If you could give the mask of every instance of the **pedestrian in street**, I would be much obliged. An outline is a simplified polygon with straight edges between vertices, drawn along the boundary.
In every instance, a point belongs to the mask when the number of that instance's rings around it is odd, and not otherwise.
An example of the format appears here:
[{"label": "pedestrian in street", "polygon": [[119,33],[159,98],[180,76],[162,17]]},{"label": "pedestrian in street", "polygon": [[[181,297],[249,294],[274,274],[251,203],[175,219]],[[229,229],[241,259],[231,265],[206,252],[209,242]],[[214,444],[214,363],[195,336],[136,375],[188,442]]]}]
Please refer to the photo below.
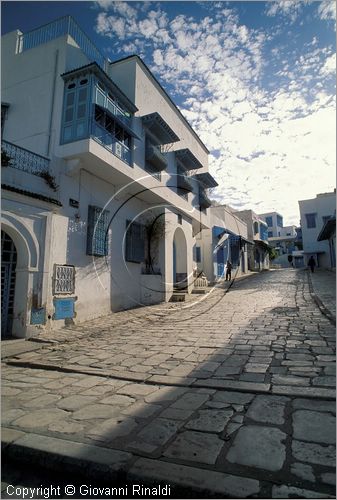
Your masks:
[{"label": "pedestrian in street", "polygon": [[316,264],[315,260],[313,256],[311,256],[308,262],[308,266],[310,267],[312,273],[314,273],[314,269],[316,265]]},{"label": "pedestrian in street", "polygon": [[226,268],[226,281],[229,280],[231,280],[231,276],[232,266],[231,262],[228,260],[227,259]]}]

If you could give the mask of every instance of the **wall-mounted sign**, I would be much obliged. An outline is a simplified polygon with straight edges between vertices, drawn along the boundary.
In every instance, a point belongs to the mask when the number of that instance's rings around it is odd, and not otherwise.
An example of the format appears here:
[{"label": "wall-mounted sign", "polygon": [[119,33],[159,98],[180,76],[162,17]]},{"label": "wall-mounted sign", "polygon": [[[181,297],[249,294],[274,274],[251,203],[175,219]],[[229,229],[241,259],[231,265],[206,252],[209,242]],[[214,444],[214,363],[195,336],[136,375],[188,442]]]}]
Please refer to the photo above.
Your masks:
[{"label": "wall-mounted sign", "polygon": [[72,298],[65,298],[59,299],[55,298],[53,301],[55,310],[53,317],[54,320],[73,318],[75,317],[75,302],[76,298],[74,297]]},{"label": "wall-mounted sign", "polygon": [[31,312],[31,316],[30,323],[34,325],[45,324],[46,320],[45,321],[46,316],[46,312],[45,308],[39,308],[35,309],[32,309]]}]

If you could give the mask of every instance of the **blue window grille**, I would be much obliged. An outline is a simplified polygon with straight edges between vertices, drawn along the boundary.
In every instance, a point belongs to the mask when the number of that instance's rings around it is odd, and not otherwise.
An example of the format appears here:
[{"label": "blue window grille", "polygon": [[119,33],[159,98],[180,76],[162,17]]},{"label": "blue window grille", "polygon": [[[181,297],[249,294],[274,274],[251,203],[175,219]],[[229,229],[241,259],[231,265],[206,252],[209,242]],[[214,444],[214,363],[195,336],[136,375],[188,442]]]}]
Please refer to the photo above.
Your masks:
[{"label": "blue window grille", "polygon": [[272,216],[268,216],[264,218],[266,219],[265,220],[268,226],[268,227],[272,227],[273,225],[273,223]]},{"label": "blue window grille", "polygon": [[125,249],[125,260],[129,262],[140,263],[144,261],[145,255],[145,234],[144,227],[142,224],[128,220],[126,222]]},{"label": "blue window grille", "polygon": [[308,229],[312,228],[316,228],[316,213],[307,213],[309,214],[305,214],[307,226]]},{"label": "blue window grille", "polygon": [[233,267],[237,267],[239,265],[240,251],[240,236],[230,234],[229,239],[230,237],[230,250],[231,262]]},{"label": "blue window grille", "polygon": [[89,205],[88,210],[87,244],[87,255],[100,256],[104,256],[108,254],[108,239],[109,217],[109,211],[103,209],[99,207]]}]

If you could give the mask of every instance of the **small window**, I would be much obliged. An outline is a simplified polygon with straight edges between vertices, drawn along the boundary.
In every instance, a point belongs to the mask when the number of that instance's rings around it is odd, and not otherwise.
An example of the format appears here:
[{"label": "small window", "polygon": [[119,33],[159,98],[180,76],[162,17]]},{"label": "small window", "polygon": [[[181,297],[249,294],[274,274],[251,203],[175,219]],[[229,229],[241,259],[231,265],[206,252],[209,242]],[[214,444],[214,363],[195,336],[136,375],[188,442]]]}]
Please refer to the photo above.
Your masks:
[{"label": "small window", "polygon": [[271,216],[267,216],[265,219],[268,226],[268,227],[272,227],[273,225],[272,217]]},{"label": "small window", "polygon": [[80,81],[80,85],[86,85],[88,83],[88,79],[83,79]]},{"label": "small window", "polygon": [[145,253],[145,245],[144,228],[142,224],[134,222],[127,220],[126,223],[125,248],[125,260],[129,262],[140,263],[144,261]]},{"label": "small window", "polygon": [[195,259],[197,263],[200,263],[201,261],[201,248],[197,246],[196,249],[196,254],[195,252],[196,259]]},{"label": "small window", "polygon": [[307,228],[309,229],[312,228],[316,228],[316,213],[308,213],[310,214],[305,214],[307,224]]},{"label": "small window", "polygon": [[268,231],[268,238],[273,237],[273,232],[272,231]]},{"label": "small window", "polygon": [[54,264],[53,283],[53,295],[66,294],[71,294],[75,293],[75,267],[70,265],[62,265]]},{"label": "small window", "polygon": [[181,226],[182,222],[182,215],[180,214],[177,215],[178,224],[180,224]]},{"label": "small window", "polygon": [[108,255],[108,240],[109,218],[109,211],[101,209],[100,207],[88,205],[88,215],[87,238],[87,255],[99,256],[103,256]]},{"label": "small window", "polygon": [[259,230],[258,222],[254,222],[253,226],[254,230],[254,234],[258,234]]},{"label": "small window", "polygon": [[76,87],[76,84],[74,83],[72,83],[68,85],[68,89],[72,89]]}]

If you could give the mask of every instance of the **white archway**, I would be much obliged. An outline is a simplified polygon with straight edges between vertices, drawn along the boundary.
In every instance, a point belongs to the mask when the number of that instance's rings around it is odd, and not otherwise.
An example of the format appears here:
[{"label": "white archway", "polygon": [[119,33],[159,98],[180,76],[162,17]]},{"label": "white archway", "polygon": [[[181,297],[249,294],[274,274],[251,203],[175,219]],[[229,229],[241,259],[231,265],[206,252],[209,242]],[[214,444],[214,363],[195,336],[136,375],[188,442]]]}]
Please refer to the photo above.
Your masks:
[{"label": "white archway", "polygon": [[30,231],[23,222],[17,219],[11,213],[4,213],[1,228],[12,240],[15,246],[17,254],[14,301],[12,326],[11,331],[12,336],[22,338],[27,337],[27,327],[30,321],[31,298],[33,285],[33,275],[38,269],[39,250],[38,243],[35,236]]}]

